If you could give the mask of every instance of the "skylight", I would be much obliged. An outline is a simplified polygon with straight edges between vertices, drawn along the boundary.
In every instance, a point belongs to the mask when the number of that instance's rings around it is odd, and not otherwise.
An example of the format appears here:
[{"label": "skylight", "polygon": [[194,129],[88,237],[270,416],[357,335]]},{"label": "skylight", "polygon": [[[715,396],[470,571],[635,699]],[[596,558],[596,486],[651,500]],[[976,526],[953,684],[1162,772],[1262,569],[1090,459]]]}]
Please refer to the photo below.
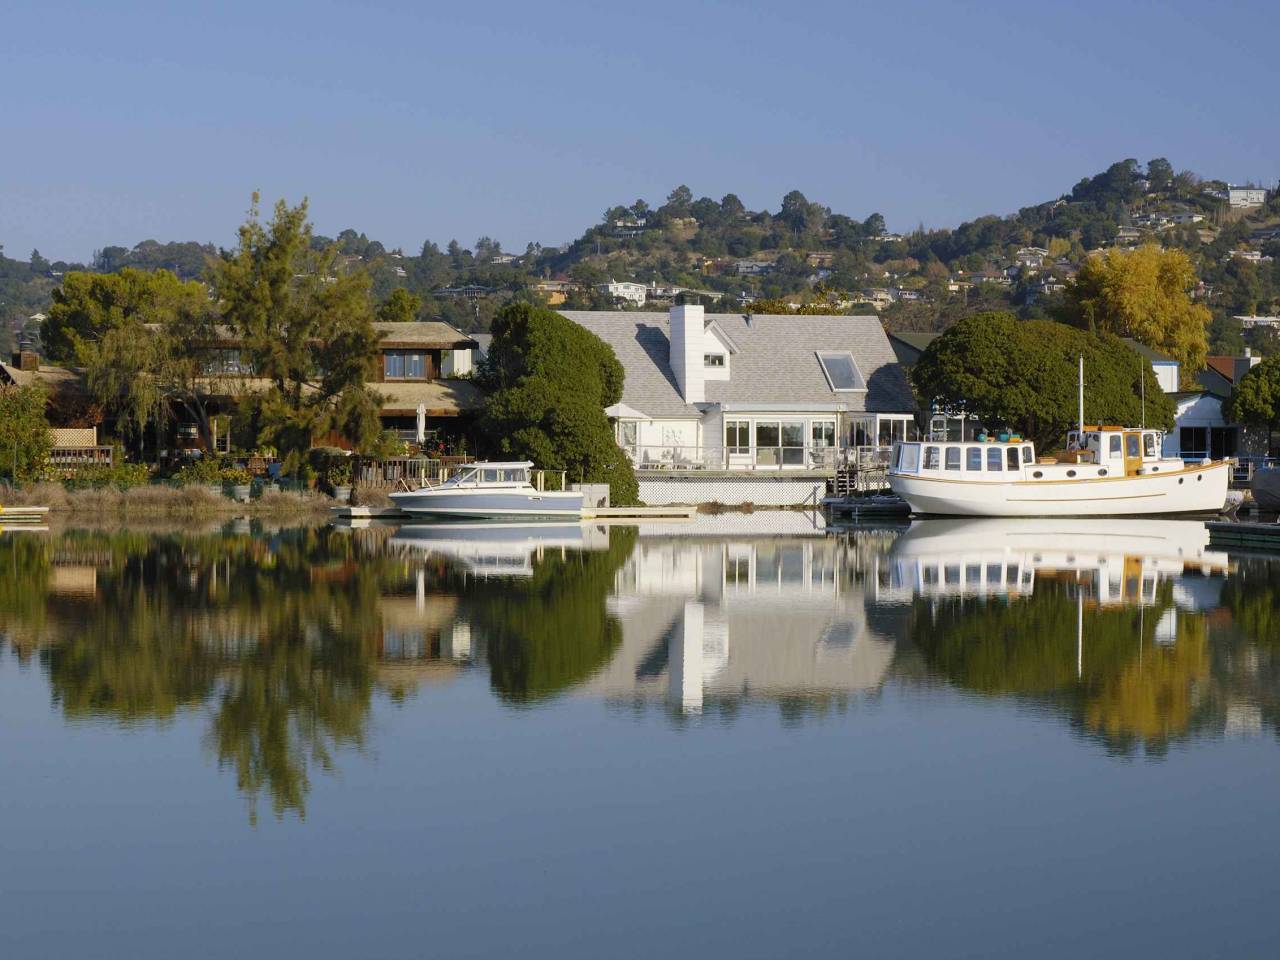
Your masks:
[{"label": "skylight", "polygon": [[847,352],[819,352],[817,356],[832,391],[857,391],[866,390],[866,383],[851,354]]}]

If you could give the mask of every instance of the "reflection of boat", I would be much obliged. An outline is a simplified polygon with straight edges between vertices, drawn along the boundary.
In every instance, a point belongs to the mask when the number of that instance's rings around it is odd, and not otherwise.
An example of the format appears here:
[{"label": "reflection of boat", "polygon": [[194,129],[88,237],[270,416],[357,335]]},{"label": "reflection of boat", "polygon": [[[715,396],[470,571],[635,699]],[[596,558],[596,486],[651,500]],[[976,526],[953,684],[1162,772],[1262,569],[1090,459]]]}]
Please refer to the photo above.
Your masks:
[{"label": "reflection of boat", "polygon": [[532,574],[534,558],[547,550],[584,549],[588,547],[588,529],[579,524],[550,524],[543,522],[462,522],[404,525],[388,541],[393,546],[407,547],[456,560],[474,576],[528,576]]},{"label": "reflection of boat", "polygon": [[[1219,577],[1228,571],[1228,556],[1208,549],[1208,530],[1202,522],[1146,519],[921,519],[895,542],[877,578],[880,599],[908,599],[913,596],[1030,594],[1038,577],[1068,574],[1074,582],[1090,582],[1098,603],[1151,603],[1159,580],[1181,578],[1186,574]],[[1181,590],[1187,606],[1199,606],[1202,590]]]},{"label": "reflection of boat", "polygon": [[410,514],[486,518],[509,517],[581,517],[583,509],[583,494],[579,492],[538,490],[530,482],[531,462],[482,462],[466,466],[444,482],[417,489],[392,493],[390,497],[399,509]]},{"label": "reflection of boat", "polygon": [[1064,459],[1038,458],[1030,441],[1011,439],[1000,442],[900,442],[895,445],[888,478],[891,489],[909,503],[914,513],[928,515],[994,517],[1115,516],[1220,512],[1225,504],[1231,468],[1229,460],[1194,464],[1163,456],[1160,431],[1093,426],[1071,433],[1072,452]]}]

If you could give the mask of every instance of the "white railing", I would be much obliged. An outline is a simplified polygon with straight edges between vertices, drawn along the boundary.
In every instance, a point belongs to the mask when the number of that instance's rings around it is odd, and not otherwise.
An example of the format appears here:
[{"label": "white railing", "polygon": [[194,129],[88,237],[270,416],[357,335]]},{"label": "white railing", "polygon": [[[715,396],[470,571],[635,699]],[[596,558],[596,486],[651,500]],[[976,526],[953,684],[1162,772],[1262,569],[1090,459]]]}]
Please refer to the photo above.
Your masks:
[{"label": "white railing", "polygon": [[833,471],[844,462],[849,451],[834,447],[777,446],[733,448],[672,444],[636,445],[623,446],[637,471],[689,470],[799,471]]}]

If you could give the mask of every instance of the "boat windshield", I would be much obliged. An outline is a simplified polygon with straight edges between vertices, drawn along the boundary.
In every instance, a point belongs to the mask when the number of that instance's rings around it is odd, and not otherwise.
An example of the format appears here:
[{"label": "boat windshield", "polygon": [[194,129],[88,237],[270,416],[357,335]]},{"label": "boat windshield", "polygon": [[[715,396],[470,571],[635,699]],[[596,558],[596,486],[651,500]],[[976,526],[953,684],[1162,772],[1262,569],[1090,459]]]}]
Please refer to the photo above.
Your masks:
[{"label": "boat windshield", "polygon": [[477,479],[477,471],[474,469],[468,469],[451,478],[451,482],[456,485],[473,482]]}]

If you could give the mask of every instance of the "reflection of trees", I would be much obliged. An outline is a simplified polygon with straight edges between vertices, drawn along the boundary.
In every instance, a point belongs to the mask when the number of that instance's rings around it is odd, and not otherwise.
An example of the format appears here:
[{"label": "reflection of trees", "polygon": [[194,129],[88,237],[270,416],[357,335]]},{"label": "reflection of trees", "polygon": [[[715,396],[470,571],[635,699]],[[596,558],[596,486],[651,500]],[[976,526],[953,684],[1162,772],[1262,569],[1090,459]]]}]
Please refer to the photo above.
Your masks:
[{"label": "reflection of trees", "polygon": [[1175,643],[1155,643],[1156,624],[1172,606],[1170,584],[1163,584],[1155,606],[1086,607],[1083,614],[1083,653],[1081,674],[1077,677],[1077,602],[1063,583],[1038,583],[1034,595],[1009,601],[951,598],[934,601],[916,600],[910,619],[910,635],[932,671],[965,688],[985,694],[1023,696],[1055,704],[1084,729],[1104,739],[1112,748],[1127,751],[1139,743],[1149,750],[1162,751],[1170,740],[1187,735],[1198,716],[1197,688],[1208,679],[1210,662],[1203,615],[1178,612]]},{"label": "reflection of trees", "polygon": [[636,530],[622,527],[612,529],[607,551],[572,551],[550,553],[535,563],[532,577],[522,580],[470,581],[463,596],[476,634],[485,639],[493,689],[508,701],[531,701],[548,698],[591,676],[611,657],[622,641],[621,624],[607,612],[606,599],[613,589],[616,576],[635,546]]},{"label": "reflection of trees", "polygon": [[[309,767],[332,768],[334,747],[363,745],[371,699],[374,655],[380,628],[378,601],[384,591],[398,587],[406,576],[403,565],[380,554],[376,544],[324,529],[203,537],[68,534],[52,541],[51,554],[93,561],[98,574],[92,600],[59,598],[42,589],[50,561],[38,553],[5,556],[21,571],[20,587],[0,586],[0,630],[46,618],[58,624],[39,651],[55,700],[68,717],[105,719],[127,724],[168,720],[184,710],[209,702],[213,713],[207,741],[221,764],[235,767],[238,783],[254,803],[265,790],[277,815],[289,810],[304,814]],[[38,597],[38,603],[19,602],[18,597]]]}]

